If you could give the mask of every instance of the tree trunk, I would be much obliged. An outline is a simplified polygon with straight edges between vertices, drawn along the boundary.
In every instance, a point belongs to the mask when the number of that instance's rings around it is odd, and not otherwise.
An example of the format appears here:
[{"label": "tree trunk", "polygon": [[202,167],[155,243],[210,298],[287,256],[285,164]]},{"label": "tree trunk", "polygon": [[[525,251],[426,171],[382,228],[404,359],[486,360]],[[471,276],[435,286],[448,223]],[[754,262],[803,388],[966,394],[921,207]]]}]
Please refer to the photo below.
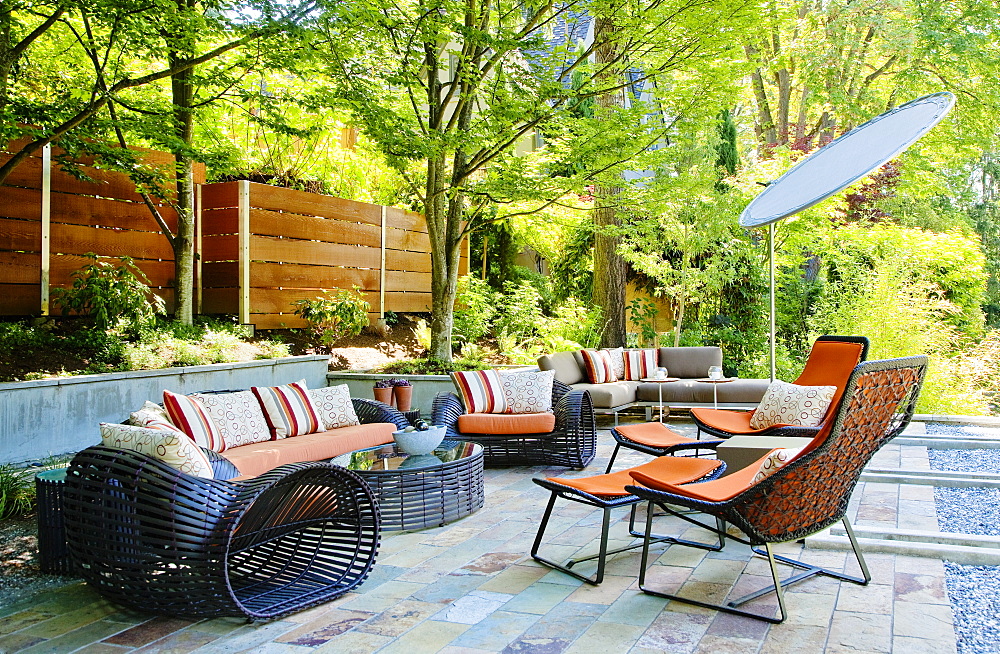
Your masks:
[{"label": "tree trunk", "polygon": [[[180,152],[175,155],[176,165],[176,208],[178,215],[177,231],[171,241],[175,262],[175,300],[174,319],[184,324],[193,324],[194,268],[194,235],[195,229],[193,160],[187,152]],[[193,86],[192,77],[193,69],[188,69],[171,76],[174,127],[176,137],[189,147],[193,141]],[[171,66],[188,54],[176,51],[171,53]],[[179,9],[184,10],[185,0],[178,0]]]},{"label": "tree trunk", "polygon": [[[621,190],[619,184],[597,184],[594,194],[596,206],[594,217],[595,227],[593,263],[594,267],[593,303],[602,310],[603,327],[600,342],[601,347],[620,347],[625,345],[626,335],[625,307],[627,265],[617,250],[621,240],[616,228],[620,225],[620,215],[618,206]],[[618,45],[613,35],[617,28],[610,18],[600,17],[595,20],[595,41],[599,44],[595,49],[595,63],[598,67],[616,61]],[[623,90],[598,96],[596,100],[597,115],[610,113],[624,105]],[[614,83],[611,77],[615,73],[604,73],[598,76],[599,83]]]},{"label": "tree trunk", "polygon": [[442,361],[452,361],[451,335],[453,323],[453,310],[455,291],[457,280],[457,267],[454,275],[456,282],[451,281],[452,275],[449,269],[450,254],[448,244],[448,217],[449,209],[446,202],[446,174],[445,155],[443,152],[427,158],[426,198],[424,210],[430,242],[432,277],[431,338],[430,357]]}]

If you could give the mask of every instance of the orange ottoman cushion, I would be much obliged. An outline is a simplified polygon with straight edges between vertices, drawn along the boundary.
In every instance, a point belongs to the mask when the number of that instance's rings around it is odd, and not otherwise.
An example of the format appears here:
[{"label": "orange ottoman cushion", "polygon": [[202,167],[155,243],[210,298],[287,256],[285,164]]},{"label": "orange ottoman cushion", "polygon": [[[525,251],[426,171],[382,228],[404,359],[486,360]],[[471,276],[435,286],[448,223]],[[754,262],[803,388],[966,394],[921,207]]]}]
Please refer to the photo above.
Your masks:
[{"label": "orange ottoman cushion", "polygon": [[499,414],[477,413],[461,415],[458,419],[457,425],[459,433],[474,434],[489,434],[502,435],[550,433],[555,429],[555,415],[551,413],[543,413],[515,414]]}]

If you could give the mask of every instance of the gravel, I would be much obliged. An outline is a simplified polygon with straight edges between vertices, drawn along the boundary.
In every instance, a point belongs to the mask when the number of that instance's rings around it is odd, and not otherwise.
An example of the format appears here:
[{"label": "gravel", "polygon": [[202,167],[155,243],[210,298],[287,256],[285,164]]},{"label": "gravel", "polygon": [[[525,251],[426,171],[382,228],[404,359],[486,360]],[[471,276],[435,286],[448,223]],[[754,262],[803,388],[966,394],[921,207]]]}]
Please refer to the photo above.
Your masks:
[{"label": "gravel", "polygon": [[[945,561],[946,582],[953,612],[958,654],[1000,653],[1000,566],[963,565]],[[939,526],[942,531],[981,535],[1000,536],[1000,489],[944,487],[934,487]],[[928,456],[932,469],[967,472],[1000,473],[1000,449],[982,449],[964,450],[928,449]],[[927,431],[934,434],[975,435],[989,434],[1000,438],[1000,430],[936,424],[927,424]]]}]

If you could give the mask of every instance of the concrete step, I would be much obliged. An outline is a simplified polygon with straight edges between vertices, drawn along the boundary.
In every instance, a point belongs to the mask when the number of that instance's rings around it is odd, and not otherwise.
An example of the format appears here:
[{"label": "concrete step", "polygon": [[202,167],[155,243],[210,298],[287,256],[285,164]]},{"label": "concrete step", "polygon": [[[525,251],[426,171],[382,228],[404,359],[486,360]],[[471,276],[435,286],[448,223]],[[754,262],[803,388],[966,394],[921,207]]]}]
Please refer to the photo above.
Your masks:
[{"label": "concrete step", "polygon": [[[872,539],[914,542],[924,542],[967,547],[994,548],[1000,548],[1000,536],[977,535],[949,532],[944,532],[898,528],[870,527],[863,525],[854,525],[855,536]],[[840,523],[829,528],[830,533],[835,536],[846,536],[846,532]]]},{"label": "concrete step", "polygon": [[1000,488],[1000,475],[991,473],[979,473],[952,471],[924,470],[917,470],[865,468],[859,480],[870,482],[962,487]]},{"label": "concrete step", "polygon": [[[946,560],[965,565],[985,565],[996,566],[1000,565],[1000,548],[959,545],[947,543],[898,540],[859,537],[858,543],[862,553],[877,553],[898,554]],[[825,532],[807,538],[805,542],[806,546],[814,549],[843,551],[851,549],[850,542],[846,536],[840,536]]]}]

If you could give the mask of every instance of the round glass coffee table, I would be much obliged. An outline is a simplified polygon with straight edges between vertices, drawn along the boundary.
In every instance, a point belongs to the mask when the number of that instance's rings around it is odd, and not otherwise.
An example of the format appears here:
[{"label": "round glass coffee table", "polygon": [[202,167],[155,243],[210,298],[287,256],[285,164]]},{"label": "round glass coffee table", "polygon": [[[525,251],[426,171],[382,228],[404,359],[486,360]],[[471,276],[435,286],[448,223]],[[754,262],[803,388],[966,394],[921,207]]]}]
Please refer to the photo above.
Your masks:
[{"label": "round glass coffee table", "polygon": [[382,530],[411,530],[443,525],[477,511],[484,504],[483,465],[483,447],[476,443],[460,441],[445,441],[430,454],[408,455],[393,443],[351,452],[332,458],[329,462],[356,472],[371,488],[379,502]]}]

